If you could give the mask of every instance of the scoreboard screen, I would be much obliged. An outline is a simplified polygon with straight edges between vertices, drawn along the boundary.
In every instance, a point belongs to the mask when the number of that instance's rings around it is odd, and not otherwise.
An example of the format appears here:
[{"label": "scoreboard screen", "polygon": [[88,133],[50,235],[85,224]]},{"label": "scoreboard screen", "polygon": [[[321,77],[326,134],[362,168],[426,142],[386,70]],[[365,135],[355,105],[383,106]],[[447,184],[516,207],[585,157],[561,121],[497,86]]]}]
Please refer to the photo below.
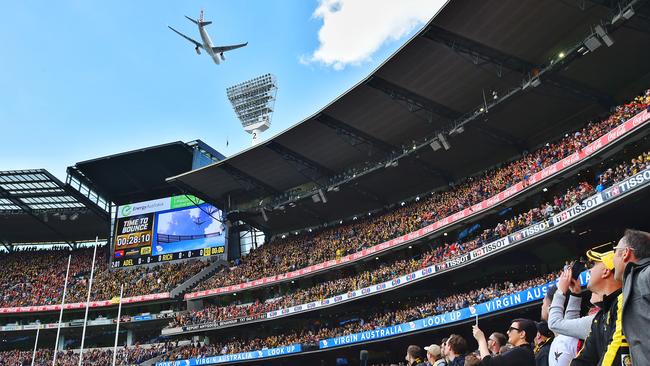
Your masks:
[{"label": "scoreboard screen", "polygon": [[226,259],[226,228],[223,222],[222,211],[211,205],[193,196],[183,195],[119,206],[115,222],[115,231],[113,239],[113,250],[112,267],[115,268],[198,257],[220,255]]}]

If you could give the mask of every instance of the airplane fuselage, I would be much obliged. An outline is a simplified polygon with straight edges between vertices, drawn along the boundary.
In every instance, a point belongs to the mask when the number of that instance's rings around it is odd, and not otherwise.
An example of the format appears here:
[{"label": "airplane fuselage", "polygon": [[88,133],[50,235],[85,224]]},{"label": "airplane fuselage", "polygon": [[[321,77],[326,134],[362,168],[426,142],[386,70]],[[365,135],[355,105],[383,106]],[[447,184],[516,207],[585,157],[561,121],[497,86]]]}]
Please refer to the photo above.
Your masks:
[{"label": "airplane fuselage", "polygon": [[213,45],[209,35],[206,30],[204,26],[198,25],[200,35],[203,42],[203,46],[204,50],[208,53],[215,63],[215,64],[219,65],[221,61],[221,55],[213,51]]}]

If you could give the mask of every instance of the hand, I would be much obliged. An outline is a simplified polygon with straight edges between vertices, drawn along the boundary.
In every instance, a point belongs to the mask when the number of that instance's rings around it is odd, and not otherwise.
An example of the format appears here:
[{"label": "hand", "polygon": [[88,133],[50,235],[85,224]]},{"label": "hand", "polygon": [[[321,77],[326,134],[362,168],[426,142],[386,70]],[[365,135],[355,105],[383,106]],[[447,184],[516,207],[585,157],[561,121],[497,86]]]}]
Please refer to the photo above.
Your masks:
[{"label": "hand", "polygon": [[581,294],[582,290],[580,283],[580,281],[572,278],[571,279],[570,287],[569,287],[572,294],[577,295]]},{"label": "hand", "polygon": [[479,342],[480,342],[483,340],[485,340],[485,335],[484,333],[478,326],[474,325],[473,324],[472,329],[474,338]]},{"label": "hand", "polygon": [[569,267],[565,268],[560,277],[557,284],[557,289],[562,292],[560,293],[567,294],[569,288],[571,283],[572,277],[572,269],[569,265]]}]

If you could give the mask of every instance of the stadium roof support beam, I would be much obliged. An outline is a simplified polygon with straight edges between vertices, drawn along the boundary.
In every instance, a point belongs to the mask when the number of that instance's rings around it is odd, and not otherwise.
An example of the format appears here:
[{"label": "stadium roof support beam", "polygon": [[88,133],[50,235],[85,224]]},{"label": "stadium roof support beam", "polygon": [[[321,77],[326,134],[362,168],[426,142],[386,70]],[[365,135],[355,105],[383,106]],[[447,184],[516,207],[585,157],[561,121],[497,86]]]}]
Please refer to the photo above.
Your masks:
[{"label": "stadium roof support beam", "polygon": [[507,144],[514,147],[518,152],[522,152],[529,149],[528,148],[527,144],[523,141],[514,137],[506,132],[492,127],[485,124],[475,124],[471,126],[473,127],[487,136],[498,142]]},{"label": "stadium roof support beam", "polygon": [[[334,171],[288,148],[281,144],[274,141],[270,141],[264,145],[290,162],[292,162],[298,172],[315,183],[322,188],[326,188],[322,181],[327,178],[336,174]],[[370,198],[375,201],[384,204],[386,203],[375,194],[353,184],[351,188],[363,195]]]},{"label": "stadium roof support beam", "polygon": [[[349,143],[355,147],[354,143],[359,144],[367,144],[384,152],[386,155],[393,154],[400,150],[396,147],[384,141],[371,136],[335,118],[321,112],[315,119],[321,123],[333,129],[338,133],[349,137],[352,142]],[[436,168],[416,157],[412,157],[412,160],[433,175],[444,179],[448,182],[452,181],[449,173]]]},{"label": "stadium roof support beam", "polygon": [[73,247],[74,242],[69,240],[65,235],[52,226],[45,222],[41,216],[33,211],[30,207],[21,200],[15,197],[8,191],[4,188],[0,186],[0,198],[6,199],[10,201],[15,205],[19,207],[24,212],[33,218],[38,222],[47,228],[51,231],[71,247]]},{"label": "stadium roof support beam", "polygon": [[[502,77],[504,68],[522,74],[523,77],[542,68],[540,66],[467,38],[444,29],[435,25],[430,25],[427,30],[423,33],[423,37],[435,42],[443,44],[451,49],[461,55],[467,56],[471,62],[478,66],[485,64],[495,65],[498,77]],[[596,102],[606,108],[615,105],[615,101],[611,96],[575,81],[556,74],[552,75],[546,74],[544,81],[569,92],[573,95],[585,99]]]},{"label": "stadium roof support beam", "polygon": [[264,145],[287,161],[302,175],[320,186],[321,185],[321,181],[329,175],[333,175],[334,172],[310,159],[294,151],[275,141],[270,141]]},{"label": "stadium roof support beam", "polygon": [[324,113],[322,113],[315,117],[315,120],[328,127],[336,131],[337,134],[342,135],[347,142],[352,146],[356,148],[357,145],[365,144],[371,148],[369,149],[376,148],[385,152],[393,152],[397,150],[393,145],[369,135],[335,118]]},{"label": "stadium roof support beam", "polygon": [[372,76],[366,83],[366,85],[383,92],[395,100],[405,102],[409,107],[409,111],[416,112],[423,110],[430,112],[429,123],[433,122],[433,114],[449,120],[454,120],[460,117],[463,114],[447,106],[434,101],[428,98],[415,93],[407,89],[378,76]]},{"label": "stadium roof support beam", "polygon": [[236,180],[245,184],[248,190],[253,189],[259,189],[264,191],[270,194],[277,194],[281,192],[266,183],[238,169],[234,167],[229,163],[224,163],[221,167],[232,177]]},{"label": "stadium roof support beam", "polygon": [[13,245],[8,242],[4,241],[2,241],[2,245],[6,248],[8,252],[13,252]]}]

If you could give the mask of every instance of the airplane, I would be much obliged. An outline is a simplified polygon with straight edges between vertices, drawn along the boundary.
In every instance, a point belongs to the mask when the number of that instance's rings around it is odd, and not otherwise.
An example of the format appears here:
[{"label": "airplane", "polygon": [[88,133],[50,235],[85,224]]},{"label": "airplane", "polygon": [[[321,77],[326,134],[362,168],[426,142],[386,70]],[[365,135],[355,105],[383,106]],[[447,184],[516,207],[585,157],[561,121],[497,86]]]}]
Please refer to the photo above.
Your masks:
[{"label": "airplane", "polygon": [[198,20],[193,19],[188,16],[184,16],[198,26],[200,35],[203,42],[203,44],[183,34],[170,26],[168,26],[170,29],[195,45],[195,50],[198,55],[201,55],[200,49],[204,49],[218,66],[223,61],[225,61],[224,52],[247,46],[248,42],[236,45],[222,46],[214,46],[204,26],[210,25],[212,21],[204,21],[204,13],[202,9]]}]

